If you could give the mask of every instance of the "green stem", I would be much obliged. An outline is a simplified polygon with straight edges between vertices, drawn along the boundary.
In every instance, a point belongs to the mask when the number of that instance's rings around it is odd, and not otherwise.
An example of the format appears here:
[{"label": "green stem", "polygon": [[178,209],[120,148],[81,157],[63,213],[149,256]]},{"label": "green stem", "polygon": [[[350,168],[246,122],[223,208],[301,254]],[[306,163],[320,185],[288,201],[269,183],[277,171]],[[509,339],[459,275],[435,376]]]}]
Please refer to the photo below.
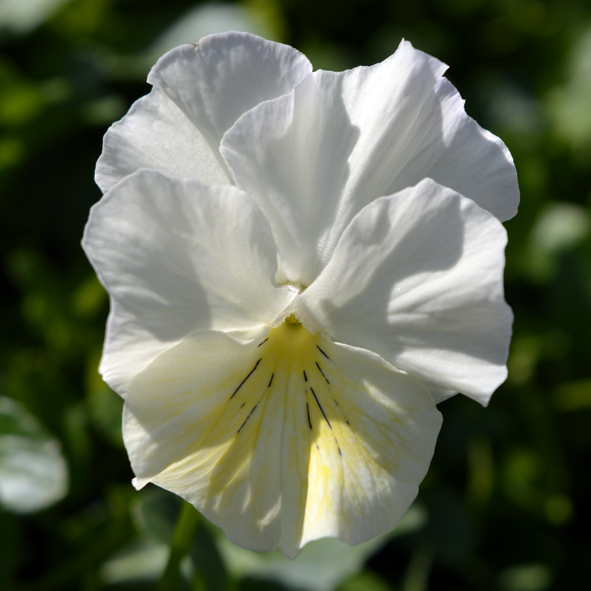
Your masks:
[{"label": "green stem", "polygon": [[167,565],[160,580],[154,591],[177,591],[180,587],[180,568],[181,562],[188,552],[190,548],[199,520],[199,513],[188,502],[183,502],[171,542],[170,553]]},{"label": "green stem", "polygon": [[402,591],[427,591],[429,586],[429,577],[433,562],[433,552],[430,546],[425,544],[421,544],[416,547],[411,556],[410,562],[402,584]]}]

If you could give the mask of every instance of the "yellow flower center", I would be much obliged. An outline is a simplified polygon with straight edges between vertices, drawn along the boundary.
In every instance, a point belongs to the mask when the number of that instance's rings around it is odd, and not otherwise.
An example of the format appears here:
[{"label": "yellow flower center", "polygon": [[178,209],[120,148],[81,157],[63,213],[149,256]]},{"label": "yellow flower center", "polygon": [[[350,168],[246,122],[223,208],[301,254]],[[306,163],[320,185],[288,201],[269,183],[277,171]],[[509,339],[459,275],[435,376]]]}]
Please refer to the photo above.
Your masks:
[{"label": "yellow flower center", "polygon": [[[260,355],[254,366],[237,386],[229,400],[241,399],[253,406],[238,429],[238,433],[245,427],[249,419],[266,396],[273,396],[272,389],[278,394],[289,397],[296,384],[300,384],[302,407],[305,400],[307,418],[310,430],[312,427],[311,417],[320,412],[328,427],[330,423],[319,399],[319,391],[324,391],[329,382],[324,366],[331,361],[325,350],[329,344],[321,333],[311,334],[292,313],[277,328],[271,328],[266,339],[259,344]],[[337,404],[331,394],[331,402]],[[314,408],[310,409],[311,402]]]}]

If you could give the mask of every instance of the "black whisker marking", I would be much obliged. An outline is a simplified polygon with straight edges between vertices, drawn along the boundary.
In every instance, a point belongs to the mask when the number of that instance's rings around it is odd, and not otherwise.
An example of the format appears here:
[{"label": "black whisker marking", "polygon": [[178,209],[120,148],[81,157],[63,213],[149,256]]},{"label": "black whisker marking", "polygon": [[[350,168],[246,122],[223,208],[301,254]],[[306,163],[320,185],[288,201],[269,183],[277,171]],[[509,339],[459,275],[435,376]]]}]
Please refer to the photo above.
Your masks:
[{"label": "black whisker marking", "polygon": [[321,405],[320,404],[318,399],[312,387],[310,387],[310,389],[320,410],[326,421],[330,429],[332,430],[332,427]]},{"label": "black whisker marking", "polygon": [[319,351],[329,360],[330,360],[330,359],[326,353],[317,345],[316,345]]},{"label": "black whisker marking", "polygon": [[336,406],[340,406],[339,405],[336,399],[333,397],[333,401],[335,402]]},{"label": "black whisker marking", "polygon": [[309,407],[308,403],[306,402],[307,417],[310,430],[311,428],[312,430],[311,420],[310,418]]},{"label": "black whisker marking", "polygon": [[264,343],[268,341],[268,337],[258,345],[256,346],[258,347],[262,346]]},{"label": "black whisker marking", "polygon": [[268,386],[268,388],[270,387],[273,381],[274,377],[274,372],[271,376]]},{"label": "black whisker marking", "polygon": [[237,432],[237,434],[240,432],[246,423],[257,407],[258,405],[258,403],[257,403],[250,412],[240,427]]},{"label": "black whisker marking", "polygon": [[229,400],[231,400],[247,380],[257,368],[262,358],[256,362],[256,363],[254,367],[249,373],[243,380],[233,393],[230,398]]},{"label": "black whisker marking", "polygon": [[303,374],[305,382],[307,382],[308,381],[307,376],[305,371],[303,371]]},{"label": "black whisker marking", "polygon": [[244,404],[243,402],[240,408],[243,408],[245,406],[245,402]]},{"label": "black whisker marking", "polygon": [[330,383],[323,371],[319,365],[317,361],[316,364],[316,365],[326,382],[327,384],[331,384]]},{"label": "black whisker marking", "polygon": [[340,456],[342,456],[342,452],[335,433],[330,422],[327,417],[312,387],[310,387],[310,389],[319,408],[329,427],[333,432],[333,436]]}]

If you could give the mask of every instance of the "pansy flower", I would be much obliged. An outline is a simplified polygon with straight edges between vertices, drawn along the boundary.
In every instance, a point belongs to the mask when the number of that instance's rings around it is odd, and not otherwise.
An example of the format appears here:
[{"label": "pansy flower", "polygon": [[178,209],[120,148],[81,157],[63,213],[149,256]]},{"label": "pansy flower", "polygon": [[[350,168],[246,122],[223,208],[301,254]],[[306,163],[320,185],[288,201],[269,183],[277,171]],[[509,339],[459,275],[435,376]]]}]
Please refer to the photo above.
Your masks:
[{"label": "pansy flower", "polygon": [[442,418],[435,404],[459,391],[485,405],[505,376],[512,317],[503,295],[505,231],[500,223],[516,214],[518,193],[515,170],[507,147],[466,115],[458,92],[443,76],[446,66],[403,41],[396,52],[382,63],[340,73],[316,71],[299,51],[248,34],[226,33],[174,49],[161,58],[148,76],[153,89],[107,132],[95,179],[106,194],[92,210],[83,245],[112,301],[100,371],[108,384],[124,398],[123,433],[138,489],[151,482],[183,496],[239,545],[256,550],[278,549],[294,558],[308,541],[332,535],[354,545],[394,528],[409,507],[429,466]]}]

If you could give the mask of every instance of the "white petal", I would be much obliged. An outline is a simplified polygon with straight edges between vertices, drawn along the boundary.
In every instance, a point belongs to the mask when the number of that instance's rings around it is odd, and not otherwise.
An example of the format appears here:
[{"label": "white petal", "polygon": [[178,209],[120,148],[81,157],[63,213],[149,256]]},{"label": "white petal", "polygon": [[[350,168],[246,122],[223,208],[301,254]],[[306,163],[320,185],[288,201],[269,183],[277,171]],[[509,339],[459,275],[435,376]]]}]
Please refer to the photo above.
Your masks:
[{"label": "white petal", "polygon": [[241,115],[261,102],[275,98],[289,92],[313,69],[305,56],[289,46],[268,41],[249,33],[229,32],[204,37],[197,44],[180,46],[165,54],[157,63],[149,74],[148,82],[161,90],[174,101],[205,138],[213,149],[217,150],[223,135]]},{"label": "white petal", "polygon": [[211,329],[243,329],[269,323],[293,298],[293,291],[275,286],[276,253],[270,229],[261,212],[247,196],[234,187],[211,187],[194,180],[176,180],[156,172],[144,170],[124,179],[92,209],[83,242],[84,249],[111,297],[112,307],[100,371],[109,385],[123,395],[131,378],[146,367],[156,356],[175,345],[193,331]]},{"label": "white petal", "polygon": [[334,535],[354,545],[394,528],[412,501],[431,459],[441,419],[428,392],[414,379],[397,371],[373,353],[333,343],[319,335],[312,336],[300,325],[284,325],[241,340],[220,332],[198,333],[157,359],[131,383],[124,411],[124,437],[139,488],[149,481],[177,493],[195,505],[212,522],[222,527],[232,542],[254,550],[272,550],[278,546],[287,557],[294,558],[308,541]]},{"label": "white petal", "polygon": [[466,115],[464,108],[464,102],[458,92],[448,80],[440,79],[435,88],[436,97],[440,104],[443,145],[439,145],[433,152],[426,175],[421,171],[416,173],[413,182],[407,182],[408,185],[414,184],[426,176],[472,199],[481,207],[495,215],[501,221],[509,220],[516,215],[519,202],[519,190],[516,171],[511,154],[501,139],[480,127],[476,121]]},{"label": "white petal", "polygon": [[95,179],[102,191],[106,192],[123,178],[142,168],[154,169],[169,175],[181,178],[195,178],[209,184],[234,184],[225,166],[220,163],[217,148],[214,152],[194,125],[190,122],[182,111],[163,93],[155,88],[151,93],[137,101],[123,119],[111,126],[104,138],[102,154],[97,163]]},{"label": "white petal", "polygon": [[141,168],[150,168],[181,178],[195,178],[209,184],[233,184],[233,180],[219,152],[219,144],[224,133],[242,114],[260,102],[278,97],[292,90],[311,70],[311,64],[301,53],[287,46],[270,42],[250,34],[232,32],[205,37],[196,45],[183,45],[169,52],[159,60],[150,73],[148,81],[155,87],[149,95],[137,101],[123,119],[112,126],[105,136],[102,154],[97,164],[96,182],[105,193],[123,178]]},{"label": "white petal", "polygon": [[506,362],[511,331],[512,314],[503,297],[504,248],[506,243],[506,232],[497,219],[470,200],[427,179],[415,187],[389,197],[380,198],[362,210],[345,231],[330,262],[316,282],[301,295],[299,304],[315,325],[323,328],[337,340],[372,350],[397,367],[418,378],[436,384],[439,400],[457,390],[486,405],[492,393],[506,377]]},{"label": "white petal", "polygon": [[446,400],[458,394],[459,392],[453,389],[443,387],[436,383],[432,381],[423,378],[419,380],[430,392],[436,404]]},{"label": "white petal", "polygon": [[484,131],[466,115],[459,95],[442,76],[447,66],[403,41],[395,54],[380,64],[339,73],[318,71],[308,76],[291,94],[258,106],[247,113],[228,131],[222,143],[221,151],[239,186],[254,197],[270,220],[287,275],[291,281],[309,285],[329,259],[343,230],[360,209],[373,200],[414,185],[424,178],[432,177],[461,192],[502,219],[510,218],[516,211],[518,192],[515,169],[508,151],[499,139]]}]

